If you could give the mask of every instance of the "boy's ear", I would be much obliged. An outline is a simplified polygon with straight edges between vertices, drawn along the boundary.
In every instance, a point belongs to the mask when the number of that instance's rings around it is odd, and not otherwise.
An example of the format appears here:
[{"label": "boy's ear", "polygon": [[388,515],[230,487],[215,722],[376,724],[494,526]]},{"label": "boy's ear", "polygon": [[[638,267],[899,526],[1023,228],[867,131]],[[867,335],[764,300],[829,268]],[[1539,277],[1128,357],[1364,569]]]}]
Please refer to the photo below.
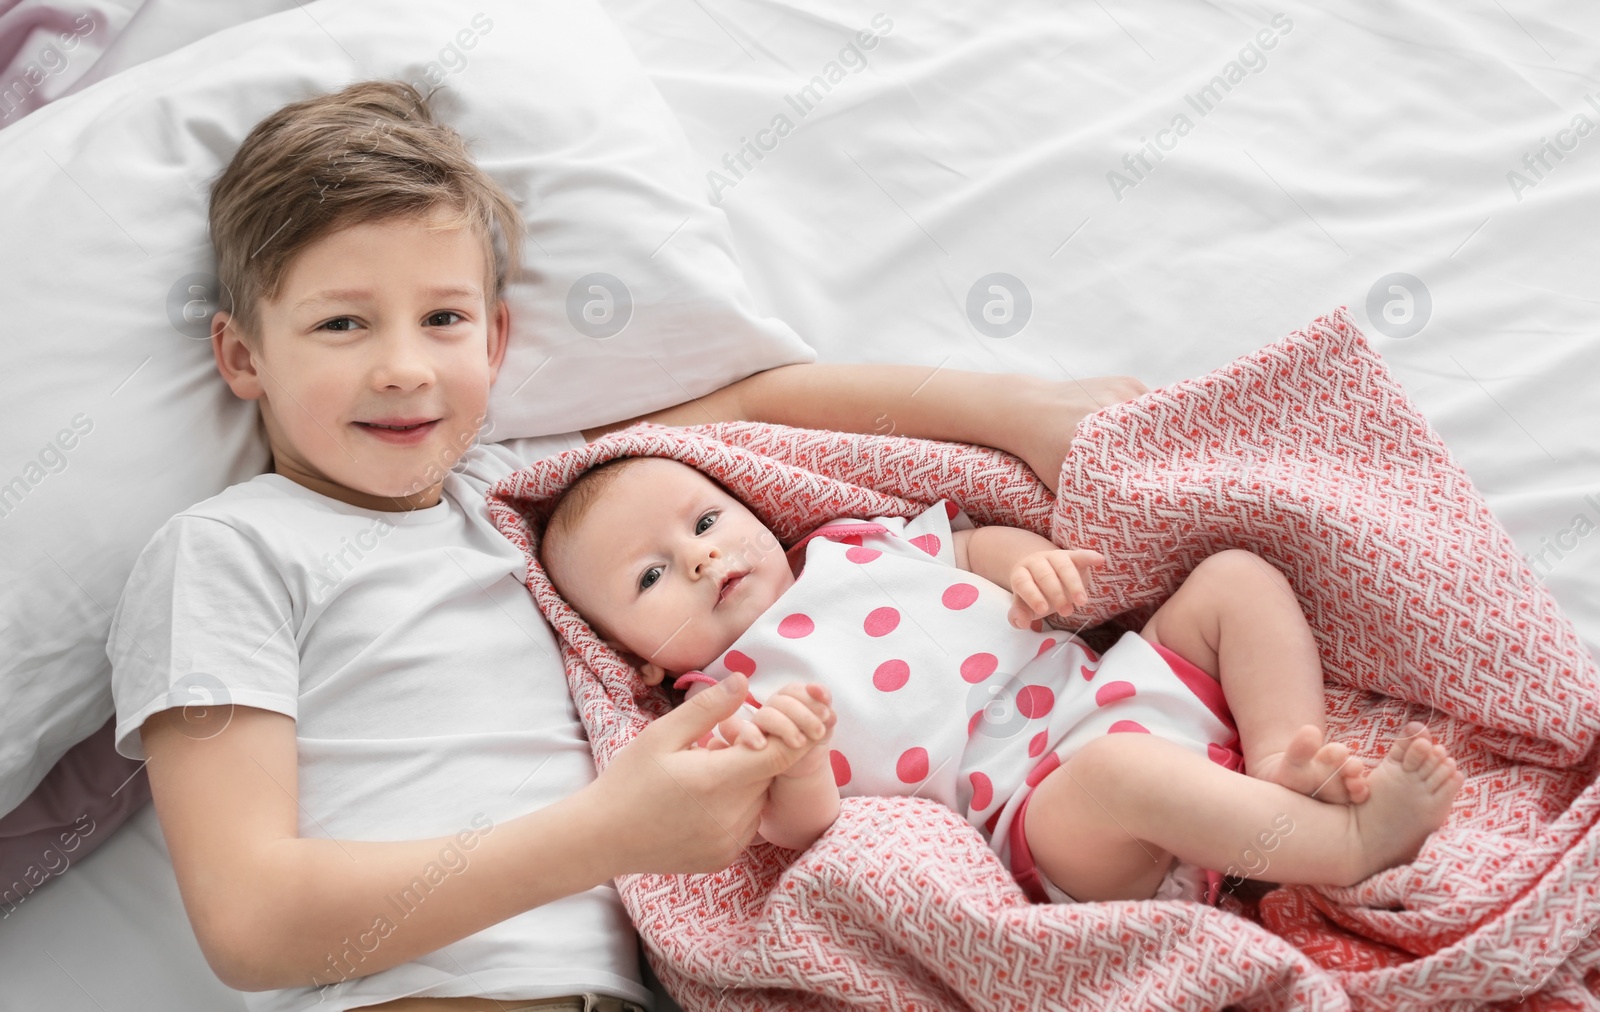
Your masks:
[{"label": "boy's ear", "polygon": [[218,310],[211,320],[211,340],[218,370],[236,396],[245,400],[257,400],[262,396],[263,390],[254,360],[254,355],[228,311]]},{"label": "boy's ear", "polygon": [[490,314],[488,325],[488,346],[491,386],[497,378],[499,369],[503,363],[509,343],[510,314],[507,299],[499,298]]}]

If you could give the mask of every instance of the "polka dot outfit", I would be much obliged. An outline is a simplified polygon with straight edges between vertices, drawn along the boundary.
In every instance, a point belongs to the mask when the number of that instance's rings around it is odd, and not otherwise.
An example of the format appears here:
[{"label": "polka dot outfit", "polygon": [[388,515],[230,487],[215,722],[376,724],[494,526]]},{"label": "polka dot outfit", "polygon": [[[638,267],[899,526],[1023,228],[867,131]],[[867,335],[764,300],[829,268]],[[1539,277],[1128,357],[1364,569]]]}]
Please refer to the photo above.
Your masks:
[{"label": "polka dot outfit", "polygon": [[[725,653],[700,672],[685,673],[675,684],[693,693],[736,670],[748,675],[753,702],[796,680],[823,682],[831,690],[837,720],[829,759],[842,795],[923,796],[953,807],[978,828],[1034,900],[1072,901],[1035,869],[1022,830],[1026,802],[1037,784],[1088,741],[1106,733],[1154,733],[1239,771],[1238,737],[1216,682],[1189,662],[1130,631],[1101,657],[1075,636],[1056,630],[1015,629],[1007,622],[1012,592],[955,565],[953,530],[974,527],[953,502],[942,500],[913,519],[831,520],[788,551],[797,580]],[[1158,896],[1215,899],[1220,875],[1176,864]]]}]

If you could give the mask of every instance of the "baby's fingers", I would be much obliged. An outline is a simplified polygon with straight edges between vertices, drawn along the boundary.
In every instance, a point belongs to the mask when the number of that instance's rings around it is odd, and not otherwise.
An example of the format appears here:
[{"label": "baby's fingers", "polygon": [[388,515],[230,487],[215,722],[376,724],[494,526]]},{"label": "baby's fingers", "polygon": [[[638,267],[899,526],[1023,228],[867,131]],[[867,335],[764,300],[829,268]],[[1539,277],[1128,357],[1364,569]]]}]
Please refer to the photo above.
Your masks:
[{"label": "baby's fingers", "polygon": [[1049,558],[1051,567],[1062,588],[1062,605],[1069,601],[1079,606],[1087,602],[1087,594],[1075,560],[1071,553],[1053,553]]},{"label": "baby's fingers", "polygon": [[764,731],[776,737],[781,737],[792,747],[798,748],[822,738],[826,735],[828,728],[821,716],[813,711],[807,702],[787,694],[780,693],[771,696],[755,718]]},{"label": "baby's fingers", "polygon": [[1014,598],[1008,617],[1011,625],[1020,628],[1025,625],[1035,616],[1047,610],[1046,601],[1030,571],[1020,564],[1013,572],[1011,582]]}]

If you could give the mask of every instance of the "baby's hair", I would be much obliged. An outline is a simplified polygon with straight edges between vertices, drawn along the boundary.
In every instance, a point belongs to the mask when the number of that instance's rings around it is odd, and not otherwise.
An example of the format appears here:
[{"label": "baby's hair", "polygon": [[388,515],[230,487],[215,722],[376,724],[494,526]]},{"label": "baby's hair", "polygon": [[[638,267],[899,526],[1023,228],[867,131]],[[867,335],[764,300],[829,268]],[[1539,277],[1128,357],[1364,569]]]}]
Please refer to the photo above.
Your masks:
[{"label": "baby's hair", "polygon": [[553,543],[559,543],[574,530],[612,483],[631,466],[650,458],[629,456],[617,458],[589,470],[573,482],[559,497],[553,509],[540,542],[538,553],[540,562],[560,591],[559,581],[555,570],[551,568],[549,546]]},{"label": "baby's hair", "polygon": [[420,218],[440,208],[454,213],[438,229],[469,228],[481,238],[487,266],[485,301],[492,308],[517,270],[524,229],[521,215],[511,197],[473,161],[462,138],[451,128],[436,121],[426,99],[411,85],[396,81],[367,81],[285,106],[256,125],[210,189],[209,226],[225,306],[248,341],[259,335],[259,300],[276,298],[294,257],[312,243],[344,227],[395,218]]}]

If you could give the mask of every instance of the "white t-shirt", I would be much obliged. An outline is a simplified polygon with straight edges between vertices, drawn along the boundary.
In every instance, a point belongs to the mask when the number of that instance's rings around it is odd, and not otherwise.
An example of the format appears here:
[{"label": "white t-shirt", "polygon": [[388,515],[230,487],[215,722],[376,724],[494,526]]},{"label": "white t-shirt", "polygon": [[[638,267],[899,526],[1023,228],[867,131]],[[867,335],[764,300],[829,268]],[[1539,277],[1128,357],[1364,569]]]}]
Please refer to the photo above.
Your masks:
[{"label": "white t-shirt", "polygon": [[[472,447],[447,477],[437,506],[406,512],[371,511],[331,499],[274,473],[238,484],[168,520],[139,556],[118,606],[108,644],[117,717],[116,746],[124,757],[144,758],[139,728],[150,714],[176,706],[229,702],[285,713],[296,720],[301,837],[388,841],[472,834],[472,844],[496,826],[572,794],[596,777],[591,751],[568,690],[557,642],[525,586],[526,558],[492,526],[484,498],[489,485],[529,462],[584,443],[574,433]],[[375,933],[350,940],[318,976],[327,985],[247,994],[251,1010],[348,1009],[409,995],[538,998],[593,991],[654,1006],[640,982],[636,936],[612,883],[524,912],[425,956],[377,974],[353,975],[386,933],[378,917],[398,929],[411,909],[471,864],[464,846],[419,872],[415,888],[374,912]]]}]

